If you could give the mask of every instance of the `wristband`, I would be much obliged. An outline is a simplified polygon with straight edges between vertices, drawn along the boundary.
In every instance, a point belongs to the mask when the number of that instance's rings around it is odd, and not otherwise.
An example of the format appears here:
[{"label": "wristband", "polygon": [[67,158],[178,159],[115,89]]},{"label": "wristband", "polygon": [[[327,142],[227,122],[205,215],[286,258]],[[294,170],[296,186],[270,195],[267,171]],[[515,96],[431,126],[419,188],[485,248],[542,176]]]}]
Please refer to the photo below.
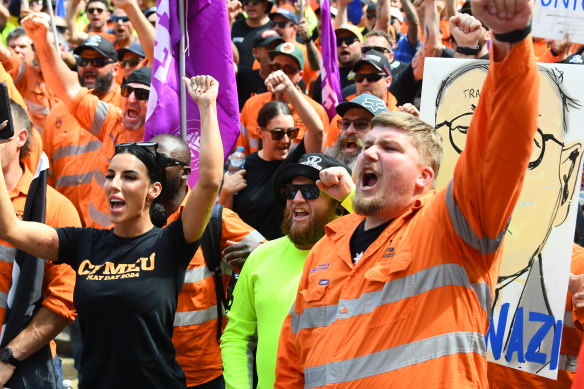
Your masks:
[{"label": "wristband", "polygon": [[550,49],[551,54],[555,57],[558,57],[559,55],[559,54],[552,46]]},{"label": "wristband", "polygon": [[461,46],[457,46],[456,48],[456,52],[461,54],[468,55],[476,55],[479,53],[480,49],[479,45],[477,43],[477,47],[475,48]]},{"label": "wristband", "polygon": [[515,30],[507,33],[501,34],[494,34],[495,39],[501,42],[514,43],[522,41],[526,37],[531,33],[532,26],[530,22],[527,26],[522,29]]}]

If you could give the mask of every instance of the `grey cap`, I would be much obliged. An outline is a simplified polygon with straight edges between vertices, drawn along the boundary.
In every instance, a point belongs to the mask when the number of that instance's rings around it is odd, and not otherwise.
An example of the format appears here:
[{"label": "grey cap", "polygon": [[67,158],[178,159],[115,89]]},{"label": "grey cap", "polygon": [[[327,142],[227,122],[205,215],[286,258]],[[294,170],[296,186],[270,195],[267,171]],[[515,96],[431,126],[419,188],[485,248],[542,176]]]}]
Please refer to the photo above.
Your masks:
[{"label": "grey cap", "polygon": [[369,112],[374,115],[374,116],[385,112],[389,112],[388,108],[383,100],[375,96],[370,94],[365,93],[355,97],[352,100],[341,103],[336,106],[336,111],[342,118],[349,109],[354,108],[358,108],[363,109]]}]

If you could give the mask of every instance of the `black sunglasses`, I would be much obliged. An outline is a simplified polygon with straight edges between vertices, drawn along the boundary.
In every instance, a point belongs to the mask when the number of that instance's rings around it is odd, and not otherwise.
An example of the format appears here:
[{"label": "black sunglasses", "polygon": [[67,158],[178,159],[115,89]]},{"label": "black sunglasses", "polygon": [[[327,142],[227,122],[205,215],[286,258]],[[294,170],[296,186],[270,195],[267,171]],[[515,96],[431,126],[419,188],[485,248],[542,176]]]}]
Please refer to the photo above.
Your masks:
[{"label": "black sunglasses", "polygon": [[92,14],[96,12],[99,14],[102,14],[105,10],[105,9],[94,7],[90,8],[87,8],[86,12],[89,14]]},{"label": "black sunglasses", "polygon": [[387,74],[383,72],[384,73],[379,72],[381,73],[369,73],[367,74],[355,73],[355,80],[357,83],[361,83],[365,80],[366,80],[370,83],[376,82],[385,77],[387,77]]},{"label": "black sunglasses", "polygon": [[128,65],[133,68],[134,67],[136,67],[142,60],[143,59],[138,57],[134,57],[126,60],[122,60],[121,59],[120,64],[124,67]]},{"label": "black sunglasses", "polygon": [[295,139],[298,135],[299,131],[299,127],[292,127],[287,129],[279,128],[275,128],[270,130],[266,129],[265,130],[269,131],[271,135],[272,140],[277,141],[283,139],[284,135],[287,135],[289,139]]},{"label": "black sunglasses", "polygon": [[355,130],[360,131],[368,130],[370,127],[370,121],[362,120],[356,120],[341,119],[337,120],[337,125],[339,129],[344,131],[348,130],[352,123]]},{"label": "black sunglasses", "polygon": [[285,28],[293,25],[293,23],[288,21],[281,21],[275,22],[277,21],[272,21],[272,22],[274,25],[274,27]]},{"label": "black sunglasses", "polygon": [[281,184],[280,191],[283,197],[288,200],[293,200],[296,196],[299,190],[305,200],[313,200],[317,199],[320,195],[320,190],[316,184],[304,184],[300,185],[294,184]]},{"label": "black sunglasses", "polygon": [[243,6],[251,4],[252,5],[256,5],[264,1],[262,0],[242,0],[241,3]]},{"label": "black sunglasses", "polygon": [[373,50],[383,53],[385,52],[389,52],[391,51],[387,48],[379,46],[364,46],[361,48],[361,52],[364,54],[365,54],[370,51]]},{"label": "black sunglasses", "polygon": [[137,100],[148,100],[149,98],[149,91],[148,89],[140,88],[135,88],[127,85],[123,85],[121,89],[121,93],[122,97],[128,97],[133,93],[135,93],[135,96]]},{"label": "black sunglasses", "polygon": [[348,46],[352,45],[356,40],[357,42],[357,37],[353,36],[348,36],[346,37],[337,37],[336,43],[337,47],[341,47],[343,44],[344,43]]},{"label": "black sunglasses", "polygon": [[159,145],[155,142],[126,142],[128,143],[123,143],[115,145],[115,154],[117,154],[122,151],[122,150],[133,146],[140,147],[151,153],[152,155],[156,157],[157,153],[156,151]]},{"label": "black sunglasses", "polygon": [[366,17],[368,20],[372,20],[372,19],[376,18],[376,14],[374,13],[368,13],[367,12]]},{"label": "black sunglasses", "polygon": [[111,20],[113,23],[119,23],[117,22],[121,21],[125,23],[130,21],[129,17],[125,16],[113,16],[112,15]]},{"label": "black sunglasses", "polygon": [[300,71],[301,69],[288,65],[283,65],[283,66],[277,63],[272,63],[274,64],[270,64],[270,72],[274,72],[278,70],[282,70],[286,75],[290,77],[294,75]]},{"label": "black sunglasses", "polygon": [[190,165],[188,164],[183,162],[166,156],[164,155],[160,155],[161,159],[162,165],[166,168],[177,166],[181,166],[186,167]]},{"label": "black sunglasses", "polygon": [[81,67],[85,67],[89,64],[96,68],[101,68],[109,64],[114,63],[113,59],[100,57],[101,58],[90,58],[78,57],[77,60],[77,65]]}]

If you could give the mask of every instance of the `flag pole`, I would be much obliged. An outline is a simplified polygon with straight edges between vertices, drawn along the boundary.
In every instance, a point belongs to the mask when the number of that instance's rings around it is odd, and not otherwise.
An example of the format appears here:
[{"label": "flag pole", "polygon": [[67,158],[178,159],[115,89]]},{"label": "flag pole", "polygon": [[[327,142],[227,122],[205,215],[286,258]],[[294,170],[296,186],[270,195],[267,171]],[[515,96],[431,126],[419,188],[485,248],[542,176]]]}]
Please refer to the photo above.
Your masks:
[{"label": "flag pole", "polygon": [[181,134],[181,138],[186,141],[187,139],[187,125],[186,102],[186,86],[184,82],[182,82],[182,77],[185,77],[185,38],[186,34],[185,23],[185,6],[184,4],[185,0],[178,0],[179,24],[180,26],[181,36],[179,44],[179,63],[180,83],[179,81],[180,89],[180,112]]},{"label": "flag pole", "polygon": [[52,4],[52,1],[48,1],[48,5],[47,7],[48,9],[51,22],[51,28],[54,35],[54,44],[58,54],[60,54],[60,52],[57,33],[56,25],[54,15]]},{"label": "flag pole", "polygon": [[299,20],[303,20],[302,19],[304,16],[304,6],[305,0],[299,0]]}]

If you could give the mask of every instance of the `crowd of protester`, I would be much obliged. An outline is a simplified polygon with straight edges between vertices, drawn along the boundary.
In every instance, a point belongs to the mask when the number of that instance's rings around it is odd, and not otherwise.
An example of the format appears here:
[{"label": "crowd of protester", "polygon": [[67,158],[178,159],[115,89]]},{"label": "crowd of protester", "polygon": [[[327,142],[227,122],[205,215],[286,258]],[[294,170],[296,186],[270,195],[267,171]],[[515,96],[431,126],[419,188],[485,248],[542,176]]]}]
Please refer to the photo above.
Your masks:
[{"label": "crowd of protester", "polygon": [[[321,5],[319,0],[228,0],[226,6],[230,28],[241,125],[236,145],[245,153],[244,167],[226,172],[217,117],[218,81],[206,74],[183,80],[202,117],[198,183],[190,189],[191,153],[186,141],[168,134],[144,140],[144,128],[151,86],[157,12],[153,0],[67,0],[59,13],[55,2],[15,0],[0,5],[0,81],[7,85],[15,136],[1,141],[0,210],[0,322],[0,388],[63,388],[63,372],[53,338],[69,325],[80,388],[179,388],[420,387],[567,388],[574,380],[581,337],[582,284],[572,279],[566,308],[575,312],[575,325],[565,330],[562,347],[563,364],[557,381],[487,364],[483,338],[488,328],[487,296],[495,287],[501,256],[500,241],[487,252],[473,248],[457,223],[465,222],[472,241],[502,235],[520,191],[537,125],[537,94],[529,92],[538,81],[536,62],[583,64],[584,45],[530,36],[532,0],[360,0],[330,0],[330,10],[342,96],[331,118],[323,106]],[[441,136],[418,117],[426,57],[485,59],[494,63],[484,87],[466,143],[472,152],[464,153],[449,190],[434,190],[442,153]],[[497,164],[483,162],[489,142],[514,155]],[[497,192],[471,183],[475,174],[488,174]],[[581,274],[582,249],[575,244],[572,273]],[[496,144],[511,125],[519,135],[503,145]],[[44,205],[36,217],[32,192]],[[449,284],[439,278],[463,277],[465,282]],[[46,189],[39,181],[44,166],[48,168]],[[470,285],[484,285],[486,295],[479,295]],[[520,121],[510,111],[522,112]]]}]

